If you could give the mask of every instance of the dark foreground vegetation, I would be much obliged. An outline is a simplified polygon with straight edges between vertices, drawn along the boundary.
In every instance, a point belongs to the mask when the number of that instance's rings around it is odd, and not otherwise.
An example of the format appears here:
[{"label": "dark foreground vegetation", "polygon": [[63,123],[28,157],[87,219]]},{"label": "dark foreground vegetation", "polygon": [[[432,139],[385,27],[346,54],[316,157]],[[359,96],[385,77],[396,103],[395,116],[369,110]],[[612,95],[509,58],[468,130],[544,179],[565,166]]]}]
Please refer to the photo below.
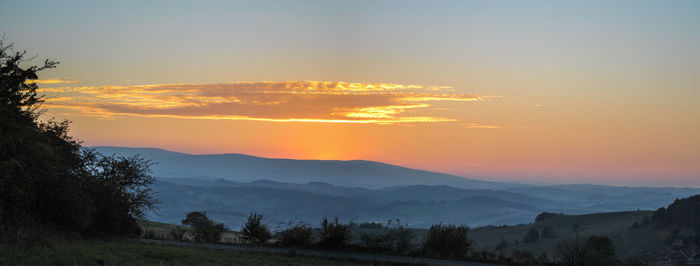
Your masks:
[{"label": "dark foreground vegetation", "polygon": [[329,259],[310,256],[304,256],[242,252],[204,248],[147,244],[122,240],[83,240],[81,241],[55,241],[49,246],[27,248],[9,247],[0,249],[0,265],[383,265],[379,263],[361,262]]},{"label": "dark foreground vegetation", "polygon": [[470,229],[465,226],[445,224],[436,224],[422,234],[420,239],[417,234],[418,230],[408,228],[399,221],[389,221],[385,224],[379,223],[342,223],[336,218],[323,217],[318,228],[303,224],[292,226],[273,234],[263,222],[263,214],[251,213],[247,222],[240,232],[222,230],[218,237],[205,239],[196,237],[201,232],[215,231],[222,225],[209,219],[204,212],[190,212],[182,222],[189,224],[193,217],[198,217],[199,222],[190,227],[186,227],[143,221],[146,238],[183,241],[206,242],[219,242],[260,246],[311,249],[376,254],[433,258],[517,265],[623,265],[623,260],[617,257],[612,240],[605,236],[578,237],[574,239],[564,239],[560,240],[554,257],[543,253],[539,255],[524,249],[507,253],[476,248],[469,235]]},{"label": "dark foreground vegetation", "polygon": [[47,60],[41,65],[23,67],[26,52],[13,50],[12,45],[5,44],[3,36],[0,40],[0,243],[10,244],[25,243],[30,244],[49,235],[76,237],[133,236],[141,233],[136,220],[147,210],[158,204],[152,197],[150,185],[155,180],[149,174],[149,162],[136,157],[126,158],[109,157],[82,148],[79,142],[68,135],[68,121],[39,121],[38,117],[41,113],[40,106],[44,99],[37,93],[38,85],[30,81],[38,79],[37,73],[46,69],[54,68],[59,62]]}]

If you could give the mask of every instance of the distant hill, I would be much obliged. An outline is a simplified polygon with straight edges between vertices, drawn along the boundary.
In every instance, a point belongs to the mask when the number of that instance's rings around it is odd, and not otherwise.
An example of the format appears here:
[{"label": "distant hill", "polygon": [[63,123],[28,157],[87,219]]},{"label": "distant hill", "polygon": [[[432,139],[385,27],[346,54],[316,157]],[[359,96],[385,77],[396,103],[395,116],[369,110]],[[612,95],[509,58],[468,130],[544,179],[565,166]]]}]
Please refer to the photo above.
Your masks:
[{"label": "distant hill", "polygon": [[445,185],[457,188],[482,189],[488,189],[510,187],[522,187],[523,185],[476,180],[445,174],[407,168],[373,161],[355,160],[350,161],[330,160],[301,160],[264,158],[241,154],[225,154],[193,155],[150,148],[132,148],[100,146],[90,148],[107,155],[140,155],[157,163],[152,167],[154,175],[158,177],[202,177],[219,178],[241,182],[260,180],[268,180],[289,183],[323,182],[346,187],[377,188],[393,186],[424,185]]},{"label": "distant hill", "polygon": [[322,216],[339,216],[344,220],[384,222],[388,219],[398,219],[414,227],[424,228],[438,222],[462,224],[472,226],[530,223],[541,212],[580,214],[642,210],[654,210],[667,205],[677,199],[700,193],[700,188],[621,187],[594,185],[529,185],[483,181],[369,161],[306,160],[272,159],[239,154],[193,155],[149,148],[93,147],[102,154],[128,156],[137,154],[156,163],[152,169],[159,182],[154,189],[163,204],[159,210],[149,214],[148,219],[177,224],[188,211],[205,210],[216,220],[237,227],[249,212],[262,212],[268,221],[275,224],[300,222],[317,223]]}]

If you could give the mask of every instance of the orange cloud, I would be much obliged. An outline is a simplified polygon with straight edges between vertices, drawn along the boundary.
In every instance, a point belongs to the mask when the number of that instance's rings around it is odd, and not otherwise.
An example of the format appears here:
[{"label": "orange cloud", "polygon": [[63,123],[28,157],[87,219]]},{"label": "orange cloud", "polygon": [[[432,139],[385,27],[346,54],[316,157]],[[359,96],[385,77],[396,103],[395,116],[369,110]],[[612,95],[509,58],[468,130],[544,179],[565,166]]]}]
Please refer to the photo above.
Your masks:
[{"label": "orange cloud", "polygon": [[28,80],[27,83],[47,84],[64,84],[79,83],[79,81],[75,80],[68,80],[57,78],[52,78],[54,79],[35,80]]},{"label": "orange cloud", "polygon": [[436,94],[431,92],[437,90],[447,90],[451,87],[424,87],[420,85],[407,85],[384,83],[360,83],[313,81],[297,81],[267,82],[238,82],[222,84],[163,84],[128,86],[71,87],[41,89],[40,92],[49,94],[46,105],[50,108],[59,108],[76,110],[85,114],[102,116],[125,115],[156,117],[168,117],[194,119],[219,119],[282,122],[370,123],[381,124],[457,121],[456,119],[434,114],[441,109],[431,102],[448,101],[471,102],[480,101],[491,96],[454,94]]}]

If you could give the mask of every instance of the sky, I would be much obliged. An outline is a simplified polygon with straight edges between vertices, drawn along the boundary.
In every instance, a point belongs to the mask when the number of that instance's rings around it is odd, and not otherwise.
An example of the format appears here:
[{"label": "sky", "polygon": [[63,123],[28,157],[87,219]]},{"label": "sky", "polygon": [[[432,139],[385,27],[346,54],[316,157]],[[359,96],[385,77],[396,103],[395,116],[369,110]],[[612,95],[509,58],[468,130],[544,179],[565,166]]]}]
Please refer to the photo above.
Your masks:
[{"label": "sky", "polygon": [[46,98],[44,118],[71,119],[71,133],[86,145],[153,147],[196,154],[241,153],[267,157],[307,159],[372,160],[486,180],[529,182],[700,187],[700,1],[111,1],[0,1],[0,28],[7,40],[36,58],[27,65],[48,57],[61,62],[58,68],[41,72],[38,84]]}]

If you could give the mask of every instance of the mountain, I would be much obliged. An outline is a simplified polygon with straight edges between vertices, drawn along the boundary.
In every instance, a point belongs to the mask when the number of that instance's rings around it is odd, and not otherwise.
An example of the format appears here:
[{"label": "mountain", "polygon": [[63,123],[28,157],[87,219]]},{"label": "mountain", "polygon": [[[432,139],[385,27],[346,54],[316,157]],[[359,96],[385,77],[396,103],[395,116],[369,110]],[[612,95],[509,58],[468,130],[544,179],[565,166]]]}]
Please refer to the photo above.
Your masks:
[{"label": "mountain", "polygon": [[315,224],[324,216],[338,216],[343,220],[384,222],[390,219],[399,219],[410,226],[424,228],[439,222],[474,226],[531,223],[540,212],[575,214],[645,210],[653,210],[671,203],[676,199],[700,193],[698,188],[621,187],[582,184],[578,185],[529,185],[483,181],[369,161],[307,160],[271,159],[240,154],[194,155],[149,148],[93,147],[96,151],[109,155],[128,156],[139,155],[156,163],[152,168],[157,184],[153,187],[158,199],[163,203],[160,209],[148,214],[148,219],[161,222],[178,223],[189,211],[205,211],[215,220],[226,223],[231,229],[240,226],[251,211],[263,213],[267,222],[273,225],[280,225],[301,222]]},{"label": "mountain", "polygon": [[523,185],[476,180],[445,174],[402,167],[373,161],[355,160],[348,161],[334,160],[301,160],[264,158],[241,154],[221,154],[193,155],[149,148],[131,148],[100,146],[91,148],[107,156],[113,154],[126,156],[139,155],[156,163],[152,168],[154,176],[159,177],[179,178],[188,177],[206,177],[245,182],[259,180],[266,180],[290,183],[324,182],[340,186],[368,188],[379,188],[393,186],[426,185],[445,185],[457,188],[480,189],[489,189],[509,187],[523,187]]}]

